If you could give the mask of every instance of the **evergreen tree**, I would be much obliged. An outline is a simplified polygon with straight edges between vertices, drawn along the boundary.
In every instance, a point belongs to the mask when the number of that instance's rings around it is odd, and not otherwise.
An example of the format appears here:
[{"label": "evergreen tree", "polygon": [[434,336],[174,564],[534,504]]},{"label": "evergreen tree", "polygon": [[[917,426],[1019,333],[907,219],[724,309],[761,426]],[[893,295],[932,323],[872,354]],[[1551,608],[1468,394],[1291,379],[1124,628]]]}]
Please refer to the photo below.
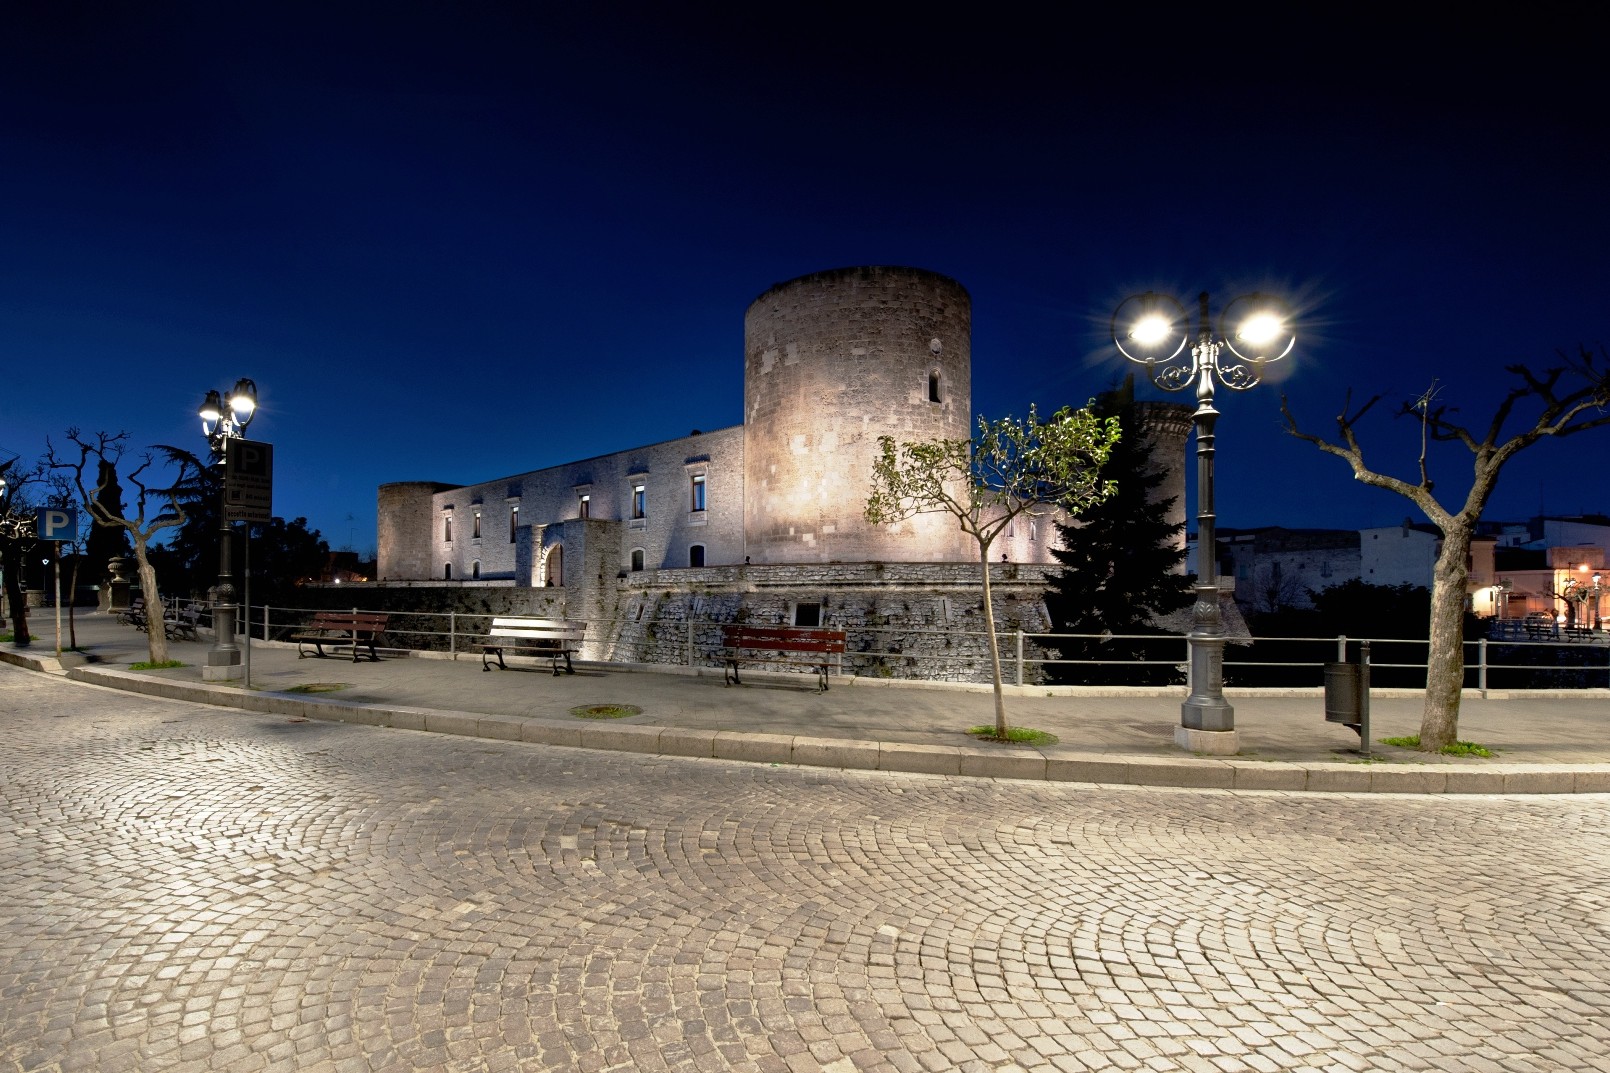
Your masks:
[{"label": "evergreen tree", "polygon": [[[1116,483],[1116,493],[1087,510],[1073,525],[1059,525],[1062,547],[1051,552],[1064,569],[1052,577],[1046,601],[1054,632],[1089,636],[1061,640],[1053,644],[1063,659],[1097,662],[1048,666],[1051,681],[1068,684],[1169,684],[1183,681],[1178,631],[1166,628],[1163,621],[1194,602],[1193,578],[1179,571],[1186,551],[1176,543],[1185,525],[1167,520],[1174,499],[1153,500],[1166,472],[1157,466],[1134,399],[1132,377],[1122,385],[1096,399],[1092,411],[1103,417],[1117,417],[1123,433],[1102,472]],[[1170,642],[1124,639],[1124,635],[1170,636]]]}]

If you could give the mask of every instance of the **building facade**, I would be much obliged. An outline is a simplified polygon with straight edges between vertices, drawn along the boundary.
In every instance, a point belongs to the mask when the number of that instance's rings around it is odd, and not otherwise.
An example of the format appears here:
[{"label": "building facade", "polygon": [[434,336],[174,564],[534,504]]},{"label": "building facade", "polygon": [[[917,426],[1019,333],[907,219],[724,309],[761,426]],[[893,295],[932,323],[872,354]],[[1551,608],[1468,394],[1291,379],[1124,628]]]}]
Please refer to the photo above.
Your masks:
[{"label": "building facade", "polygon": [[[881,435],[907,442],[971,436],[971,299],[959,282],[923,269],[869,265],[816,273],[768,288],[744,315],[744,423],[574,462],[463,485],[408,480],[380,487],[377,573],[381,584],[511,586],[545,593],[544,605],[597,626],[588,656],[621,659],[650,656],[643,621],[736,620],[922,628],[941,632],[971,619],[981,608],[976,549],[949,514],[924,514],[897,525],[873,526],[863,516]],[[1000,621],[1032,632],[1047,626],[1042,597],[1056,535],[1054,517],[1020,518],[991,550]],[[1188,411],[1174,404],[1149,404],[1148,427],[1171,478],[1164,491],[1182,490]],[[1184,496],[1173,507],[1183,520]]]}]

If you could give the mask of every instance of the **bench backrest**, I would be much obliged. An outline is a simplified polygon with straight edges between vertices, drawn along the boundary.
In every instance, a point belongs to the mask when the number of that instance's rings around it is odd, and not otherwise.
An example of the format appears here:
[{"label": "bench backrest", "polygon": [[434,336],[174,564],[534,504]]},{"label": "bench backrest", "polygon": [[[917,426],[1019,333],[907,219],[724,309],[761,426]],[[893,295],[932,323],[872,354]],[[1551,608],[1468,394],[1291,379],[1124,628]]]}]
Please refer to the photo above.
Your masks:
[{"label": "bench backrest", "polygon": [[522,617],[495,617],[489,630],[489,636],[496,638],[550,642],[569,640],[579,641],[584,639],[586,622]]},{"label": "bench backrest", "polygon": [[379,633],[384,631],[389,617],[387,613],[321,611],[316,613],[308,628],[316,630],[348,631],[358,633]]},{"label": "bench backrest", "polygon": [[768,626],[729,624],[722,627],[724,644],[730,648],[776,651],[843,653],[846,647],[846,633],[842,631],[806,627]]}]

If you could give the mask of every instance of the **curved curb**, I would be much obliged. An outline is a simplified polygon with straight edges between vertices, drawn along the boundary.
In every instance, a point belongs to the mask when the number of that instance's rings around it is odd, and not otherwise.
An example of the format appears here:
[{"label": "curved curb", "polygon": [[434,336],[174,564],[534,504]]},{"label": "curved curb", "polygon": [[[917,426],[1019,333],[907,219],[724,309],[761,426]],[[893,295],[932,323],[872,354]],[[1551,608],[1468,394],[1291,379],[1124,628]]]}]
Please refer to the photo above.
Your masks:
[{"label": "curved curb", "polygon": [[1356,764],[1311,764],[1196,757],[1158,757],[1021,748],[1012,753],[963,747],[615,723],[596,724],[532,717],[490,715],[414,707],[380,707],[277,692],[243,692],[238,686],[183,682],[105,668],[75,667],[64,672],[70,680],[146,695],[292,717],[503,740],[687,758],[704,758],[831,768],[1075,783],[1260,791],[1434,794],[1543,794],[1610,793],[1610,765],[1487,764],[1479,768],[1432,765],[1411,768]]}]

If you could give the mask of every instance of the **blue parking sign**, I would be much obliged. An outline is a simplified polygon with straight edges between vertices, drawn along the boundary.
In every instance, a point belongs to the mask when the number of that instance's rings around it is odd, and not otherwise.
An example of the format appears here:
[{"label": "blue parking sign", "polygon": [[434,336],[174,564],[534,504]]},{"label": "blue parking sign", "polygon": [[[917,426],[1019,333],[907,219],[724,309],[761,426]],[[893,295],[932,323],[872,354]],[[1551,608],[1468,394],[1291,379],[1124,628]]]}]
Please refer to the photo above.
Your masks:
[{"label": "blue parking sign", "polygon": [[36,509],[36,527],[38,540],[55,542],[72,542],[78,538],[78,516],[76,510],[69,508],[41,507]]}]

